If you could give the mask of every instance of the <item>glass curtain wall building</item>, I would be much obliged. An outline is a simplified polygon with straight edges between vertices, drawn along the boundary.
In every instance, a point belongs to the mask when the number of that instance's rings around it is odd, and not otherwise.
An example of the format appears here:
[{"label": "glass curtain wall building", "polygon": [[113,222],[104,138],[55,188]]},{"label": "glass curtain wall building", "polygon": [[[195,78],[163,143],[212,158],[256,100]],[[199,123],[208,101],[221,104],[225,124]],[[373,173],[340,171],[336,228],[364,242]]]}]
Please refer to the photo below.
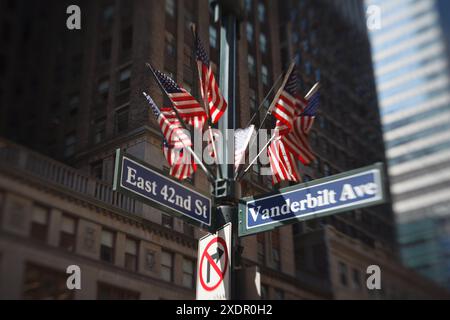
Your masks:
[{"label": "glass curtain wall building", "polygon": [[367,0],[366,5],[377,5],[381,10],[381,28],[370,30],[374,64],[391,182],[391,189],[398,228],[397,232],[401,256],[406,265],[413,268],[444,286],[450,289],[450,80],[448,47],[450,14],[448,1],[432,0]]}]

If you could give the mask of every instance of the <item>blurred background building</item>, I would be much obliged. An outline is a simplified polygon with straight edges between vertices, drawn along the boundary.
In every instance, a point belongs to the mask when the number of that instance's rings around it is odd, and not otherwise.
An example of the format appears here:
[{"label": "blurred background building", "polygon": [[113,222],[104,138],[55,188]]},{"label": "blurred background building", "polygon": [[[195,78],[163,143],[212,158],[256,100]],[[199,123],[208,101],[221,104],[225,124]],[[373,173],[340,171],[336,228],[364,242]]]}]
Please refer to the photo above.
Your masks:
[{"label": "blurred background building", "polygon": [[[205,232],[159,210],[112,191],[112,179],[115,149],[119,147],[157,168],[168,171],[161,150],[161,137],[153,116],[141,94],[142,90],[148,90],[159,106],[168,103],[144,66],[147,61],[171,76],[198,97],[190,23],[195,22],[208,49],[215,71],[219,70],[220,24],[215,22],[207,0],[176,0],[22,1],[0,0],[0,135],[0,298],[137,299],[194,299],[197,239]],[[237,96],[238,124],[243,128],[255,112],[257,125],[266,113],[269,102],[258,107],[283,70],[295,59],[299,68],[299,88],[304,94],[319,80],[322,86],[320,111],[310,138],[318,157],[311,167],[302,168],[305,181],[330,175],[386,160],[363,5],[362,1],[301,0],[289,1],[245,0],[246,19],[239,26]],[[397,257],[394,216],[390,204],[386,204],[280,228],[243,239],[244,253],[243,297],[270,299],[356,299],[437,298],[448,297],[446,292],[400,263]],[[265,193],[271,189],[271,177],[258,174],[265,163],[256,164],[241,186],[243,196]],[[82,291],[67,291],[65,268],[70,264],[80,265],[82,272]],[[82,9],[82,30],[69,31],[66,27],[66,7],[77,3]],[[382,290],[367,290],[366,270],[369,265],[379,265],[382,271]],[[209,184],[200,170],[186,185],[209,194]],[[256,297],[252,285],[252,272],[257,268],[261,274],[261,292]]]},{"label": "blurred background building", "polygon": [[393,206],[398,224],[398,239],[402,258],[405,264],[413,268],[442,285],[450,288],[450,50],[450,5],[448,1],[440,0],[398,0],[394,1],[368,0],[367,5],[378,5],[381,9],[381,30],[372,30],[371,37],[378,93],[380,103],[393,200]]}]

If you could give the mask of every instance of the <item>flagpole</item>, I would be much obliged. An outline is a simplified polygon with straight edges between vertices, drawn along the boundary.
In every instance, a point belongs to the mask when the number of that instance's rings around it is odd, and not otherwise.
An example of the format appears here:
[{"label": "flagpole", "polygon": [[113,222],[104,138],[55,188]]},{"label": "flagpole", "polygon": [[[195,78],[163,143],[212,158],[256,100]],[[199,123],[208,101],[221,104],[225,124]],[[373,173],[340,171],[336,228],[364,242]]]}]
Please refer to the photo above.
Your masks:
[{"label": "flagpole", "polygon": [[[250,164],[243,172],[241,171],[239,175],[238,174],[237,179],[242,179],[243,177],[246,173],[259,157],[262,153],[268,146],[272,140],[276,137],[276,132],[275,132],[263,148],[253,160]],[[315,94],[320,87],[320,83],[318,82],[314,84],[314,85],[308,92],[305,96],[305,100],[309,100],[313,94]],[[301,116],[301,115],[302,114],[298,115]],[[285,82],[283,85],[284,86]]]},{"label": "flagpole", "polygon": [[[223,174],[221,168],[219,164],[219,155],[217,152],[216,148],[215,141],[212,130],[211,117],[210,112],[207,101],[206,89],[202,84],[201,78],[202,76],[201,71],[198,66],[198,62],[197,62],[195,67],[197,71],[199,77],[199,81],[201,89],[202,99],[204,107],[205,110],[207,114],[208,128],[209,136],[213,150],[215,156],[216,164],[219,165],[219,174],[222,179]],[[197,41],[196,37],[198,36],[196,32],[196,26],[193,22],[191,25],[191,30],[194,40],[195,43]],[[193,53],[193,57],[196,56],[195,48],[195,44],[194,46]]]},{"label": "flagpole", "polygon": [[279,82],[283,77],[283,73],[281,73],[278,77],[276,81],[274,83],[271,88],[262,101],[257,110],[251,118],[247,124],[246,127],[249,127],[252,123],[254,119],[261,109],[263,107],[264,103],[269,97],[273,90]]},{"label": "flagpole", "polygon": [[314,85],[308,92],[305,96],[305,99],[308,100],[310,99],[312,95],[316,93],[320,86],[320,83],[318,82],[317,81]]},{"label": "flagpole", "polygon": [[240,172],[236,177],[236,180],[239,181],[243,178],[248,171],[256,161],[259,157],[273,140],[277,135],[278,134],[273,134],[266,144],[265,145],[260,151],[258,154],[246,168],[245,170]]},{"label": "flagpole", "polygon": [[270,115],[284,88],[295,66],[295,61],[292,61],[287,71],[282,84],[278,90],[270,106],[269,107],[265,117],[259,127],[258,131],[261,129],[268,116],[269,115]]},{"label": "flagpole", "polygon": [[[194,158],[195,159],[211,181],[215,181],[215,178],[213,174],[207,169],[203,163],[199,158],[197,154],[193,151],[191,147],[186,147],[183,142],[183,144],[187,150],[191,153]],[[150,69],[160,88],[166,95],[169,99],[170,99],[167,92],[162,85],[154,72],[153,67],[148,63],[146,63],[146,66]],[[188,130],[184,121],[179,115],[176,109],[177,108],[173,108],[176,114],[178,119],[182,125],[185,130]]]},{"label": "flagpole", "polygon": [[[257,133],[260,131],[268,116],[271,112],[275,104],[279,98],[289,78],[289,77],[293,70],[295,66],[295,61],[292,61],[287,71],[282,84],[278,90],[263,120],[258,129]],[[249,166],[248,166],[246,170],[238,173],[237,178],[243,178],[243,177],[246,173],[251,165]],[[262,152],[267,147],[268,143],[267,144],[263,149],[251,163],[252,164],[255,162]],[[257,139],[253,139],[249,144],[249,148],[251,148]],[[269,141],[273,140],[273,135],[272,137]]]}]

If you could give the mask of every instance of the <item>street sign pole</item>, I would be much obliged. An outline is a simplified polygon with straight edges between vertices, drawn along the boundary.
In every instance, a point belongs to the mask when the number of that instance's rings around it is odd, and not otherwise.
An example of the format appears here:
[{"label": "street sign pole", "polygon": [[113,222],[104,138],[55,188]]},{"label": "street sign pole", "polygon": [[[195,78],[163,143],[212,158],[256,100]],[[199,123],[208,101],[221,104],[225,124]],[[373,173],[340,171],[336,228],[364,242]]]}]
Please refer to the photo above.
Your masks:
[{"label": "street sign pole", "polygon": [[234,178],[234,130],[236,126],[236,50],[238,19],[242,8],[238,1],[226,0],[222,0],[215,3],[216,18],[221,18],[220,45],[220,87],[227,102],[228,106],[224,114],[219,121],[219,129],[222,135],[224,144],[222,148],[222,152],[218,167],[219,171],[217,177],[214,188],[214,200],[217,210],[217,228],[223,227],[226,224],[231,222],[232,228],[231,263],[230,267],[231,285],[231,299],[237,299],[238,289],[237,291],[236,270],[239,267],[241,250],[239,242],[238,231],[238,214],[236,182]]}]

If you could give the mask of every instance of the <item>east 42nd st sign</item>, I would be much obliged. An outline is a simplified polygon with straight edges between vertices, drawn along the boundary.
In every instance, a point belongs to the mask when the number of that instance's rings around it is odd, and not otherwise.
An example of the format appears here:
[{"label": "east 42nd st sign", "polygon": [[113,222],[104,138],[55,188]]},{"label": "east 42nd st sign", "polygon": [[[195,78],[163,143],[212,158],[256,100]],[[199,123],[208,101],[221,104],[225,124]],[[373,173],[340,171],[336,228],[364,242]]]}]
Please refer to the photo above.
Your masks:
[{"label": "east 42nd st sign", "polygon": [[212,226],[211,203],[210,198],[167,177],[163,173],[158,170],[151,168],[140,160],[136,159],[129,155],[122,154],[119,148],[116,152],[116,159],[113,189],[125,193],[153,206],[157,207],[163,211],[185,219],[189,222],[201,226],[205,226],[209,228]]}]

